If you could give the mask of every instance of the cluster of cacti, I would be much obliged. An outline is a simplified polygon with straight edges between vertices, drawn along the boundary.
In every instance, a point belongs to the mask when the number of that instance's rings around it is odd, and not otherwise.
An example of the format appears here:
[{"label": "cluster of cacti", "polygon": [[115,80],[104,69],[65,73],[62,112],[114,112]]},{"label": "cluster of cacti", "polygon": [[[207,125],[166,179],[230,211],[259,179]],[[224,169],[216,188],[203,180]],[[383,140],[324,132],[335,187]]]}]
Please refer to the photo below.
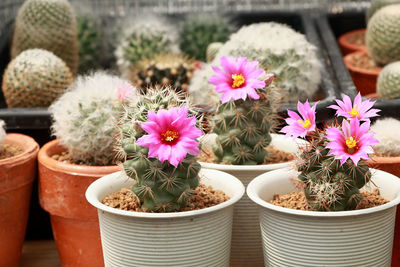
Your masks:
[{"label": "cluster of cacti", "polygon": [[[149,88],[145,94],[138,96],[138,102],[134,103],[127,101],[125,107],[125,113],[121,118],[119,125],[120,129],[119,154],[124,160],[123,165],[123,169],[128,176],[136,181],[132,188],[133,191],[140,200],[142,209],[150,211],[176,211],[187,206],[188,199],[193,189],[198,186],[200,165],[194,156],[188,154],[176,167],[167,161],[162,162],[157,158],[153,158],[150,153],[154,153],[149,148],[137,145],[137,140],[145,135],[145,131],[141,128],[141,123],[146,122],[150,111],[157,113],[160,109],[169,110],[173,108],[186,107],[189,109],[189,114],[195,115],[195,111],[191,108],[189,103],[173,89],[165,86],[162,90],[154,88]],[[170,131],[160,134],[163,136]],[[171,136],[172,140],[176,136]]]},{"label": "cluster of cacti", "polygon": [[222,17],[206,15],[208,16],[193,16],[187,19],[183,24],[180,34],[180,47],[182,52],[187,54],[192,58],[197,60],[204,61],[206,60],[206,51],[209,44],[215,42],[223,42],[227,41],[231,31],[229,22]]},{"label": "cluster of cacti", "polygon": [[379,143],[374,146],[375,152],[381,155],[386,156],[396,157],[400,156],[400,121],[393,118],[385,118],[376,121],[371,127],[371,131],[375,132],[375,136]]},{"label": "cluster of cacti", "polygon": [[376,63],[383,65],[400,60],[400,4],[397,4],[384,7],[377,11],[369,21],[367,26],[366,37],[366,43],[369,54]]},{"label": "cluster of cacti", "polygon": [[[319,87],[321,80],[321,70],[322,66],[317,55],[317,51],[316,47],[308,42],[304,35],[296,32],[288,26],[272,22],[260,23],[244,26],[237,32],[231,35],[229,40],[221,47],[216,55],[212,64],[217,65],[220,57],[225,56],[246,57],[250,60],[258,60],[261,66],[277,76],[276,86],[281,89],[284,102],[292,102],[312,97]],[[214,104],[212,103],[204,103],[205,99],[196,99],[195,95],[204,96],[214,89],[209,85],[207,80],[209,77],[211,69],[206,67],[204,70],[196,72],[189,87],[189,92],[194,95],[192,100],[197,104]],[[196,78],[197,75],[205,78],[204,79]]]},{"label": "cluster of cacti", "polygon": [[300,173],[298,179],[304,183],[304,192],[310,206],[313,210],[324,211],[338,211],[355,209],[362,198],[359,190],[371,179],[371,172],[366,164],[365,160],[361,160],[355,165],[349,158],[342,166],[339,159],[335,159],[334,155],[329,154],[329,148],[326,147],[328,143],[325,132],[317,131],[311,134],[310,143],[299,156],[297,167]]},{"label": "cluster of cacti", "polygon": [[177,34],[176,30],[167,19],[162,17],[148,16],[145,17],[139,16],[132,21],[124,23],[124,29],[118,46],[115,53],[117,58],[117,64],[121,73],[125,79],[129,77],[131,66],[135,66],[138,61],[143,59],[150,58],[161,53],[178,52],[177,43]]},{"label": "cluster of cacti", "polygon": [[75,16],[71,6],[67,0],[27,0],[21,7],[16,18],[11,49],[11,55],[13,59],[24,50],[35,48],[41,48],[52,52],[66,63],[73,74],[77,73],[79,60],[78,49],[78,40]]},{"label": "cluster of cacti", "polygon": [[84,73],[101,67],[101,61],[100,63],[101,55],[101,45],[104,39],[100,31],[99,21],[94,17],[87,14],[85,15],[77,15],[77,30],[79,42],[79,73]]},{"label": "cluster of cacti", "polygon": [[394,98],[400,98],[400,62],[393,62],[393,63],[386,65],[379,74],[377,82],[377,93],[379,98],[389,99]]},{"label": "cluster of cacti", "polygon": [[[52,132],[59,140],[60,144],[67,148],[71,158],[75,162],[83,163],[89,165],[108,165],[113,163],[115,154],[114,151],[114,139],[116,132],[116,122],[122,109],[121,106],[125,95],[135,95],[135,88],[131,87],[127,82],[115,76],[108,75],[102,72],[98,72],[87,76],[80,76],[64,95],[63,95],[49,107],[53,119]],[[120,94],[121,87],[126,93]]]},{"label": "cluster of cacti", "polygon": [[377,11],[383,7],[388,6],[386,5],[399,4],[400,2],[400,0],[372,0],[368,9],[366,13],[366,19],[367,23]]},{"label": "cluster of cacti", "polygon": [[59,58],[52,53],[48,51],[40,49],[29,49],[24,51],[11,61],[4,72],[2,87],[3,92],[6,102],[9,107],[44,107],[48,106],[57,98],[64,93],[66,89],[73,81],[73,77],[67,65]]},{"label": "cluster of cacti", "polygon": [[179,92],[186,92],[191,78],[195,69],[195,62],[186,56],[179,54],[169,54],[159,54],[149,59],[144,59],[140,61],[132,68],[131,81],[144,92],[145,92],[148,87],[153,86],[165,86],[170,85]]}]

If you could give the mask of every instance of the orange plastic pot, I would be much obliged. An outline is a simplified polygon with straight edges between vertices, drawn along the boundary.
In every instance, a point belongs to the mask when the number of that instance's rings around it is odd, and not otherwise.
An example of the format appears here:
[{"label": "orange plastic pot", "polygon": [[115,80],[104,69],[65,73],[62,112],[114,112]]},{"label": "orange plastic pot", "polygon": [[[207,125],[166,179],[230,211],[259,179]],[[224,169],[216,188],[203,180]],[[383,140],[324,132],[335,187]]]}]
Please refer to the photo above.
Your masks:
[{"label": "orange plastic pot", "polygon": [[365,51],[356,51],[345,56],[344,61],[347,68],[348,68],[354,83],[358,91],[364,96],[376,92],[376,87],[377,79],[381,69],[379,71],[369,70],[364,69],[354,66],[354,56],[360,56],[368,53]]},{"label": "orange plastic pot", "polygon": [[[374,156],[368,161],[368,165],[373,168],[379,169],[390,173],[399,177],[400,177],[400,157],[380,157]],[[400,205],[397,208],[395,224],[394,237],[393,249],[392,256],[392,262],[391,267],[400,267]]]},{"label": "orange plastic pot", "polygon": [[99,267],[104,266],[99,227],[98,220],[97,210],[86,201],[85,192],[89,185],[97,179],[103,176],[120,170],[120,166],[88,166],[71,164],[60,162],[52,158],[52,155],[59,154],[67,149],[58,144],[58,140],[53,140],[46,144],[40,149],[38,157],[39,167],[39,197],[41,206],[50,214],[53,233],[56,243],[62,266],[67,267],[78,267],[82,266]]},{"label": "orange plastic pot", "polygon": [[364,28],[365,29],[360,29],[351,31],[344,34],[340,36],[338,40],[339,46],[343,55],[346,55],[356,51],[367,51],[367,49],[366,45],[363,45],[355,44],[349,41],[354,37],[352,36],[361,35],[365,36],[366,29]]},{"label": "orange plastic pot", "polygon": [[39,146],[34,139],[28,136],[20,134],[7,134],[3,143],[16,145],[23,149],[23,153],[16,156],[0,160],[0,267],[18,267],[25,235],[29,209],[30,198],[32,190],[32,184],[36,176],[37,170],[37,162],[36,160]]}]

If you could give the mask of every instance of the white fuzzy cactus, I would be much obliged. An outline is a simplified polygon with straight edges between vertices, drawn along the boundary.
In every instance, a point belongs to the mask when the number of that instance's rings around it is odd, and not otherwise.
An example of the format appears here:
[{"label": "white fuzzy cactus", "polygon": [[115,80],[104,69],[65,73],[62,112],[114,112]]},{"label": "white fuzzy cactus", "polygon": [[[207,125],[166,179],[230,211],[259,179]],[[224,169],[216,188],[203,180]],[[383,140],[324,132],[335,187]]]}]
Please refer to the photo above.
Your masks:
[{"label": "white fuzzy cactus", "polygon": [[379,154],[387,156],[400,156],[400,121],[393,118],[385,118],[376,121],[371,127],[371,131],[375,133],[375,137],[380,143],[374,146],[374,150]]},{"label": "white fuzzy cactus", "polygon": [[147,15],[145,16],[138,16],[133,19],[128,20],[123,23],[121,34],[119,38],[119,43],[116,49],[115,53],[117,60],[117,65],[123,78],[129,79],[130,69],[131,65],[142,59],[149,58],[160,53],[167,53],[171,52],[175,53],[179,53],[178,42],[178,31],[166,17],[151,15]]},{"label": "white fuzzy cactus", "polygon": [[5,123],[3,120],[0,120],[0,144],[2,144],[3,143],[6,136]]},{"label": "white fuzzy cactus", "polygon": [[87,76],[83,76],[79,77],[66,93],[50,106],[50,110],[53,118],[52,132],[59,140],[61,145],[66,147],[73,161],[83,163],[89,165],[108,165],[113,163],[115,153],[113,145],[117,119],[121,110],[122,102],[130,95],[129,100],[133,99],[136,92],[136,88],[132,87],[129,83],[115,76],[112,76],[102,72],[98,72]]},{"label": "white fuzzy cactus", "polygon": [[[277,78],[276,83],[277,87],[282,89],[283,102],[295,102],[299,100],[304,101],[311,98],[318,89],[321,81],[321,70],[322,66],[317,55],[317,48],[306,40],[305,36],[295,31],[286,25],[270,22],[266,23],[260,23],[244,26],[237,32],[231,35],[230,39],[219,49],[211,65],[218,65],[222,56],[246,57],[250,60],[256,60],[260,62],[260,65],[267,69],[269,73],[274,73]],[[203,103],[205,99],[196,97],[206,95],[213,91],[213,86],[208,83],[208,79],[212,73],[208,67],[195,73],[188,91],[192,96],[192,101],[196,104],[215,104],[213,103]],[[215,98],[207,98],[211,101]]]}]

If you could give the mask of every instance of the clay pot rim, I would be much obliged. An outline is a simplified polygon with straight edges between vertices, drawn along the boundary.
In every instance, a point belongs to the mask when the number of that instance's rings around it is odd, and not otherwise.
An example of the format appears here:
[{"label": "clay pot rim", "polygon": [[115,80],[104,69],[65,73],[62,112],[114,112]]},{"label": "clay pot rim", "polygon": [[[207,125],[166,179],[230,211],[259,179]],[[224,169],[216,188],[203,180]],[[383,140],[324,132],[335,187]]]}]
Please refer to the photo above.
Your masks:
[{"label": "clay pot rim", "polygon": [[356,55],[364,55],[369,53],[366,51],[360,50],[358,51],[357,51],[350,53],[343,58],[344,61],[347,67],[350,71],[367,74],[368,75],[378,76],[380,72],[381,71],[377,71],[367,70],[356,67],[350,63],[353,56]]},{"label": "clay pot rim", "polygon": [[377,163],[394,164],[400,164],[400,156],[391,157],[391,156],[386,157],[380,156],[371,155],[370,160],[368,160],[372,163]]},{"label": "clay pot rim", "polygon": [[4,143],[11,144],[15,144],[19,146],[23,151],[22,153],[8,158],[2,159],[0,159],[0,165],[19,165],[23,161],[29,160],[32,156],[35,157],[39,150],[39,146],[37,142],[31,137],[27,135],[16,133],[8,133],[4,139]]},{"label": "clay pot rim", "polygon": [[367,51],[367,46],[365,45],[358,45],[348,42],[348,37],[354,34],[363,33],[365,34],[366,32],[366,28],[362,28],[362,29],[353,30],[346,33],[340,36],[338,40],[339,44],[344,47],[350,50],[361,51]]},{"label": "clay pot rim", "polygon": [[100,177],[108,174],[114,172],[120,171],[120,166],[116,165],[100,166],[96,166],[82,165],[60,162],[50,157],[53,155],[49,155],[49,150],[50,150],[57,146],[61,147],[61,149],[65,151],[67,149],[59,145],[59,139],[54,140],[50,141],[43,146],[39,151],[38,155],[38,159],[39,163],[54,171],[66,173],[74,175],[74,174],[78,174],[82,176],[91,176],[91,177],[95,176]]}]

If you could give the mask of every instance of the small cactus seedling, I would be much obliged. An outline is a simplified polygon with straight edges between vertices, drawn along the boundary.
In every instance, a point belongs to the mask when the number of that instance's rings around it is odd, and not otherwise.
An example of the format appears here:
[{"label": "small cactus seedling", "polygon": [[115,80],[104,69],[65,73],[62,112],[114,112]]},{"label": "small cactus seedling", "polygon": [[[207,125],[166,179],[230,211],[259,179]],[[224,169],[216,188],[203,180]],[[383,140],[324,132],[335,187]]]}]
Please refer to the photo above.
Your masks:
[{"label": "small cactus seedling", "polygon": [[317,129],[315,125],[315,108],[316,104],[311,108],[307,101],[304,105],[299,103],[300,117],[296,112],[288,111],[289,116],[286,120],[287,124],[281,131],[294,138],[307,136],[310,142],[308,146],[304,147],[299,156],[297,166],[300,173],[298,177],[302,184],[308,203],[312,209],[320,211],[338,211],[355,209],[362,199],[361,188],[370,181],[372,174],[365,161],[369,158],[368,153],[373,153],[372,146],[379,142],[373,137],[374,133],[369,132],[370,124],[369,118],[377,116],[378,109],[370,109],[374,103],[368,100],[362,102],[359,94],[353,104],[348,96],[344,96],[343,101],[337,100],[338,105],[333,105],[329,107],[337,110],[336,114],[345,117],[341,125],[335,124],[323,130]]},{"label": "small cactus seedling", "polygon": [[217,162],[227,164],[248,165],[264,163],[267,153],[265,149],[271,141],[270,131],[274,127],[276,118],[275,107],[272,90],[268,86],[274,75],[269,75],[266,81],[258,79],[266,75],[263,69],[257,69],[258,61],[247,62],[247,59],[243,57],[237,59],[232,57],[231,58],[221,57],[222,70],[216,67],[214,69],[216,74],[210,78],[210,83],[216,86],[215,91],[223,94],[221,98],[221,104],[217,107],[217,111],[211,121],[211,130],[218,135],[214,152]]},{"label": "small cactus seedling", "polygon": [[379,155],[394,157],[400,157],[400,121],[393,118],[385,118],[376,121],[371,127],[371,129],[375,134],[376,139],[380,142],[373,147],[376,153]]},{"label": "small cactus seedling", "polygon": [[102,72],[98,72],[90,75],[78,77],[74,84],[69,89],[69,90],[50,106],[50,111],[53,119],[52,132],[59,140],[60,144],[66,147],[73,161],[89,165],[109,165],[114,163],[114,141],[118,117],[122,109],[122,104],[127,98],[134,99],[136,89],[127,82],[115,76],[108,75]]},{"label": "small cactus seedling", "polygon": [[125,106],[125,114],[121,117],[119,130],[120,134],[118,149],[119,155],[123,160],[123,168],[127,176],[135,180],[132,190],[140,200],[142,209],[148,211],[177,211],[188,205],[188,201],[193,189],[198,186],[200,165],[197,161],[195,156],[199,153],[199,144],[196,139],[202,135],[202,131],[196,128],[197,122],[195,117],[189,114],[195,115],[195,111],[191,108],[189,103],[173,89],[165,86],[163,89],[149,88],[145,94],[138,97],[137,104],[128,102]]}]

